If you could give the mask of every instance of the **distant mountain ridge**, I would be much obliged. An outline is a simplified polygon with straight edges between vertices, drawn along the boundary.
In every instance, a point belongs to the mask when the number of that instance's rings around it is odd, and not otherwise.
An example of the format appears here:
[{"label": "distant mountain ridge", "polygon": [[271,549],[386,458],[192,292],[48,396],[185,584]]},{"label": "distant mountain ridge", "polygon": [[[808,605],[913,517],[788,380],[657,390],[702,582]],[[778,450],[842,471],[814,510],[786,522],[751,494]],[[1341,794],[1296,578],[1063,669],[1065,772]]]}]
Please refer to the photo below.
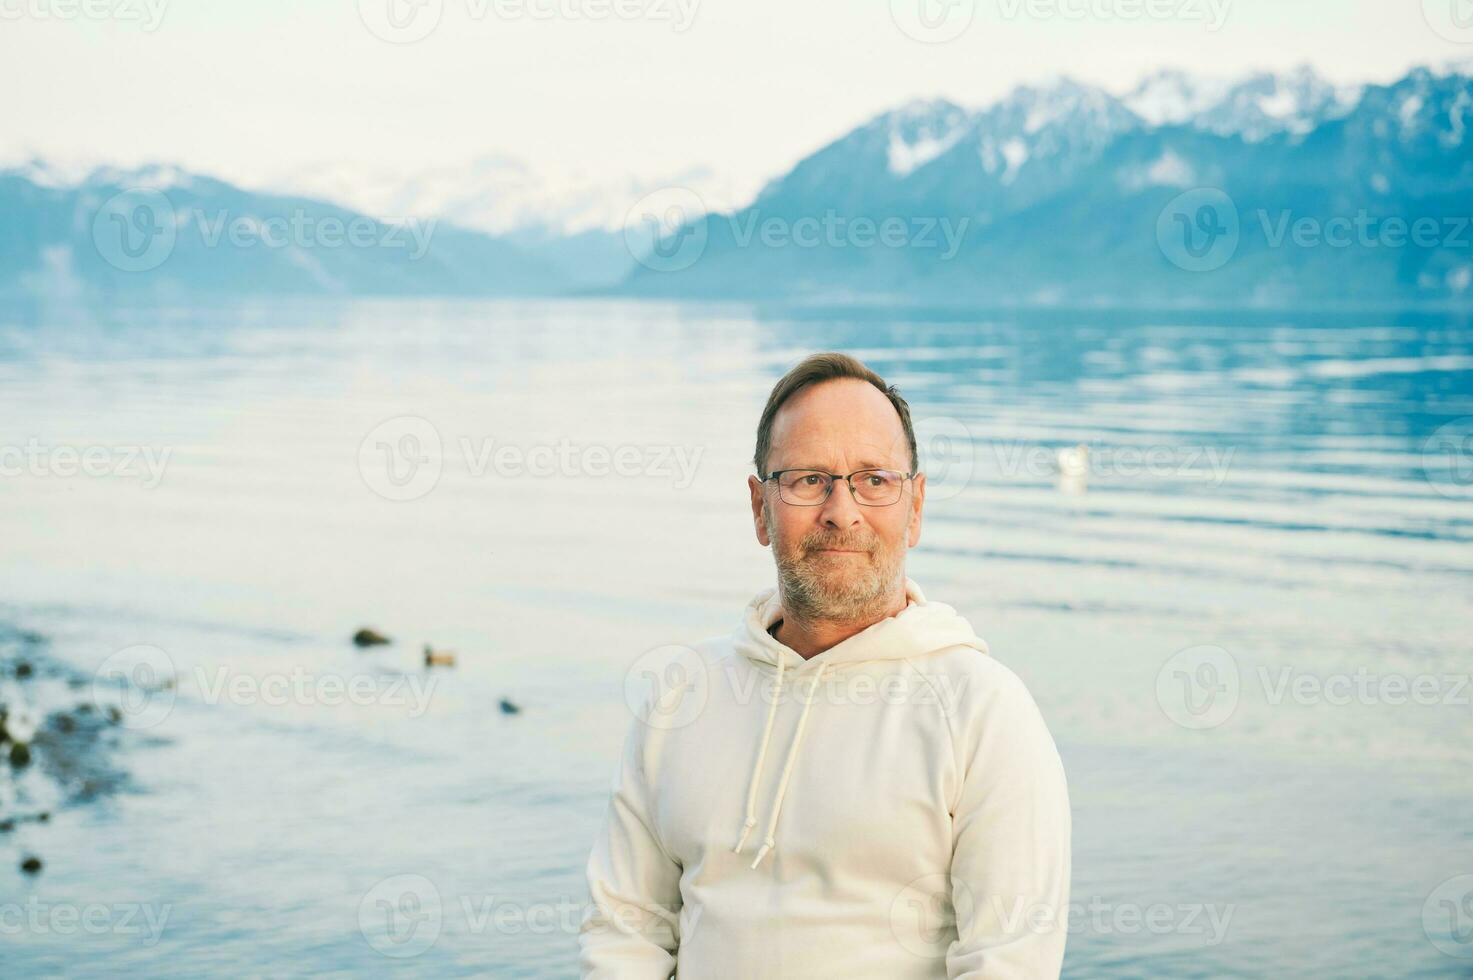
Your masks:
[{"label": "distant mountain ridge", "polygon": [[545,295],[567,291],[569,283],[556,269],[506,241],[432,220],[390,224],[333,204],[306,198],[258,193],[167,166],[95,169],[85,175],[69,174],[37,162],[0,172],[0,212],[8,217],[0,228],[0,294],[146,296],[161,299],[199,295]]},{"label": "distant mountain ridge", "polygon": [[[664,232],[665,248],[646,255],[620,291],[637,295],[1058,305],[1269,306],[1338,303],[1473,306],[1473,243],[1463,229],[1473,210],[1473,80],[1462,66],[1438,73],[1421,67],[1390,85],[1334,87],[1306,70],[1221,84],[1160,72],[1121,97],[1068,79],[1044,87],[1024,86],[988,107],[969,111],[947,101],[915,102],[879,116],[802,160],[740,212],[702,217]],[[816,220],[866,231],[865,237],[809,246],[790,233]],[[918,234],[925,222],[965,229],[957,248],[945,250]],[[890,248],[870,241],[869,227],[889,223],[917,238]]]},{"label": "distant mountain ridge", "polygon": [[1070,79],[1022,87],[979,109],[940,99],[915,101],[871,119],[758,188],[738,186],[705,170],[678,174],[665,186],[595,174],[553,178],[512,160],[491,157],[405,179],[326,168],[280,180],[283,187],[245,188],[168,166],[67,168],[36,160],[0,170],[0,293],[551,295],[592,290],[635,296],[1027,305],[1291,306],[1348,303],[1473,306],[1473,251],[1458,225],[1473,212],[1473,84],[1467,62],[1437,71],[1419,67],[1390,85],[1333,85],[1306,68],[1227,81],[1162,70],[1117,94]]}]

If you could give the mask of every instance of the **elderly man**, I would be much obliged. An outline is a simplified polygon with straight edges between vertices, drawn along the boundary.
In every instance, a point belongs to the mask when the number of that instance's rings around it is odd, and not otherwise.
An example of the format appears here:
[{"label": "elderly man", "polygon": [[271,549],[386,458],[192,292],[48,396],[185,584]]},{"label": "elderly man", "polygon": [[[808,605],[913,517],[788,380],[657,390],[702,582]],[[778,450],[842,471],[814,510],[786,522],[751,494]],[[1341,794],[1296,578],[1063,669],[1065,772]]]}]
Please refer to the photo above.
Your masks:
[{"label": "elderly man", "polygon": [[732,633],[701,641],[666,666],[627,734],[610,804],[587,867],[591,902],[580,931],[582,977],[602,980],[884,978],[1057,978],[1066,941],[1071,819],[1063,767],[1044,721],[1025,687],[949,605],[929,600],[905,573],[905,553],[919,541],[925,492],[908,405],[895,388],[849,355],[826,353],[805,358],[775,385],[760,419],[749,491],[756,538],[774,552],[778,584],[753,597]]}]

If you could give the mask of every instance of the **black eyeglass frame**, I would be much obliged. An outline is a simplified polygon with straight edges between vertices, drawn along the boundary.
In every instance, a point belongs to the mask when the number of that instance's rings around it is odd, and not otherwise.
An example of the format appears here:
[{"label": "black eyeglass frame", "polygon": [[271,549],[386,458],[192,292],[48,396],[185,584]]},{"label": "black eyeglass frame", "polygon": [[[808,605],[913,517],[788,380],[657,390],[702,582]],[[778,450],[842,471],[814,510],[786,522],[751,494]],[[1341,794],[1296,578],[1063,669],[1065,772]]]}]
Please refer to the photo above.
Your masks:
[{"label": "black eyeglass frame", "polygon": [[[790,506],[820,506],[826,502],[838,480],[843,480],[848,486],[851,492],[851,496],[857,505],[869,507],[893,506],[903,498],[903,483],[917,476],[919,471],[896,471],[883,467],[866,467],[846,475],[829,473],[810,467],[794,467],[772,471],[762,479],[764,483],[774,481],[785,473],[792,472],[818,473],[829,478],[826,491],[821,499],[812,503],[793,503],[781,497],[781,486],[777,487],[780,501]],[[860,499],[852,480],[854,476],[869,472],[895,472],[901,474],[902,492],[895,501],[882,504],[864,502]]]}]

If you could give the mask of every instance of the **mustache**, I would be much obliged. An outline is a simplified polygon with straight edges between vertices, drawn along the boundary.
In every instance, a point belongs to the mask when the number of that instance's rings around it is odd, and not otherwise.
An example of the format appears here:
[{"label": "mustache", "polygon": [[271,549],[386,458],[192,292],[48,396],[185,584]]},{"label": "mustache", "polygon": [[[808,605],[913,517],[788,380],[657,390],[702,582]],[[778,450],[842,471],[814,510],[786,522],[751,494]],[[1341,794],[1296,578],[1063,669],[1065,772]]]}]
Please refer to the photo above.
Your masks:
[{"label": "mustache", "polygon": [[873,550],[870,543],[866,541],[848,541],[841,539],[823,539],[805,543],[804,552],[811,552],[826,549],[854,550],[868,553]]}]

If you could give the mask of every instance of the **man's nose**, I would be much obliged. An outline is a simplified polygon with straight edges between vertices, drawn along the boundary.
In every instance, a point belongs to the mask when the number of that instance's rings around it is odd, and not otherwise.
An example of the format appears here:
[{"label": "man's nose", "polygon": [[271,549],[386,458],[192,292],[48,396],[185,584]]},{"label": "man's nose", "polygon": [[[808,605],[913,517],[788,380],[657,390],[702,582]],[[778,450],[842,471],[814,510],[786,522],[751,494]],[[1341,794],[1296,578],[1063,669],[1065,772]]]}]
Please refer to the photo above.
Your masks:
[{"label": "man's nose", "polygon": [[828,496],[823,505],[820,517],[825,524],[841,529],[857,525],[861,519],[860,508],[847,481],[835,479]]}]

